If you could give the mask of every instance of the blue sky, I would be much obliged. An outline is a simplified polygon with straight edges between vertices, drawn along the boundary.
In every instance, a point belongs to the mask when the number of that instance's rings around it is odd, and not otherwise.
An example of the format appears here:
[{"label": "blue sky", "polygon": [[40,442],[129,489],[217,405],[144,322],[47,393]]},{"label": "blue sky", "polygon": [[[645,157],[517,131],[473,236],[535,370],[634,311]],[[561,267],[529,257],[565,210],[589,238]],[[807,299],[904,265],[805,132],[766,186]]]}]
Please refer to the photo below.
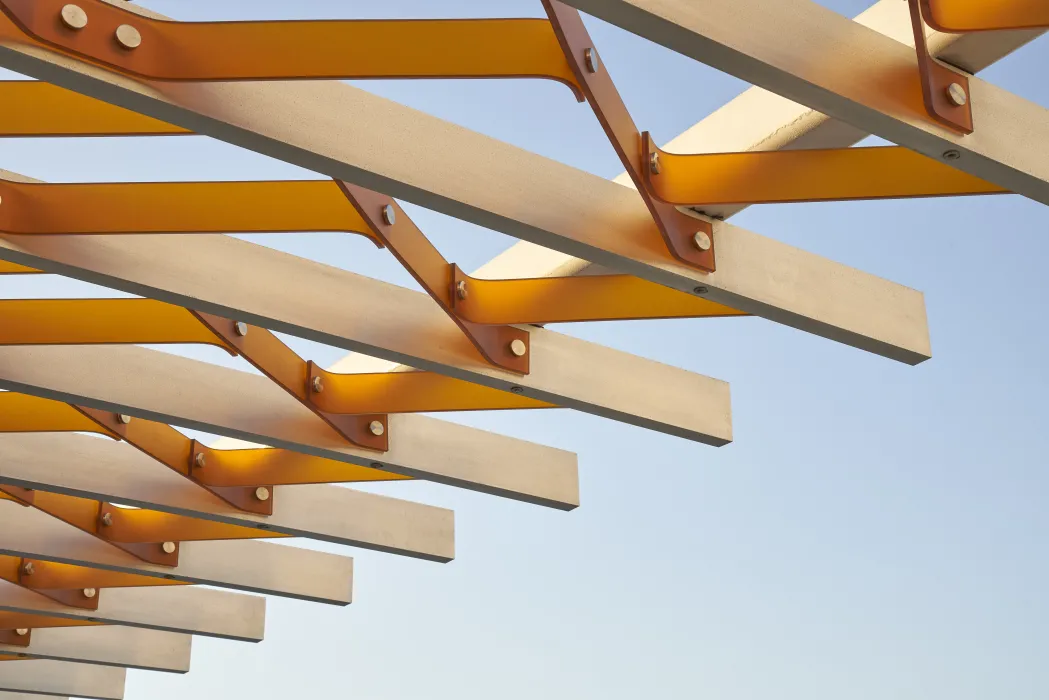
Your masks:
[{"label": "blue sky", "polygon": [[[384,492],[456,509],[458,560],[446,565],[319,545],[356,556],[355,604],[343,609],[271,598],[266,641],[256,646],[198,638],[188,676],[131,673],[128,697],[154,700],[299,697],[374,700],[508,700],[663,697],[732,700],[1032,699],[1049,697],[1046,512],[1046,382],[1049,209],[1018,197],[768,206],[747,210],[734,223],[926,292],[934,359],[909,367],[758,319],[658,321],[564,327],[559,330],[732,382],[735,443],[718,450],[569,411],[451,415],[455,420],[575,451],[580,459],[583,506],[568,514],[426,483],[378,487]],[[600,175],[612,177],[622,169],[591,113],[553,82],[462,82],[362,83],[380,94]],[[294,178],[314,175],[276,161],[199,137],[158,139],[0,140],[0,167],[52,181]],[[587,20],[603,58],[640,125],[667,141],[745,89],[746,84],[597,21]],[[538,0],[406,0],[279,3],[272,0],[151,0],[145,5],[180,19],[542,15]],[[253,237],[255,241],[406,285],[412,282],[393,260],[363,241],[335,233]],[[505,236],[411,206],[412,215],[451,259],[472,270],[513,242]],[[1043,106],[1049,106],[1049,41],[1043,38],[989,69],[981,76]],[[2,296],[104,296],[111,292],[52,278],[0,280]],[[296,341],[299,352],[327,364],[343,356],[337,349]],[[855,16],[867,1],[826,0],[833,9]],[[229,364],[217,351],[179,350]]]}]

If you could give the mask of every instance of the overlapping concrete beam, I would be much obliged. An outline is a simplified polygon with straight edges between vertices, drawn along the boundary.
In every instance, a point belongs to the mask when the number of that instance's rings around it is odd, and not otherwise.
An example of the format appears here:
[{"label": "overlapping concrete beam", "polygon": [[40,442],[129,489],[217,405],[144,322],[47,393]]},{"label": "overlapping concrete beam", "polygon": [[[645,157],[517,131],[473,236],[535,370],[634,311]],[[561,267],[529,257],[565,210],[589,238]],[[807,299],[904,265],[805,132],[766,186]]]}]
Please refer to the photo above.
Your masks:
[{"label": "overlapping concrete beam", "polygon": [[268,594],[339,605],[350,604],[352,589],[352,558],[253,540],[209,541],[180,542],[178,567],[168,567],[147,563],[128,553],[33,508],[26,508],[9,500],[0,503],[0,554],[156,577],[165,579]]},{"label": "overlapping concrete beam", "polygon": [[14,655],[19,658],[44,659],[176,673],[184,673],[189,671],[192,635],[116,626],[101,625],[82,627],[30,628],[29,645],[24,647],[0,644],[0,655]]},{"label": "overlapping concrete beam", "polygon": [[67,662],[44,660],[27,660],[0,664],[0,691],[35,695],[68,696],[93,700],[123,700],[126,669]]},{"label": "overlapping concrete beam", "polygon": [[134,448],[111,441],[75,434],[39,434],[0,434],[0,483],[134,506],[241,526],[264,527],[267,531],[349,545],[363,545],[369,548],[448,562],[454,555],[453,515],[450,511],[330,485],[277,486],[272,488],[274,511],[270,516],[251,514],[237,509]]},{"label": "overlapping concrete beam", "polygon": [[1037,201],[1049,204],[1049,110],[979,79],[969,78],[969,95],[975,131],[967,136],[932,122],[923,106],[916,51],[810,0],[784,0],[772,3],[755,0],[715,0],[698,4],[687,0],[566,0],[571,5],[671,49],[929,157],[948,160],[952,166]]},{"label": "overlapping concrete beam", "polygon": [[265,623],[265,598],[226,591],[190,586],[175,586],[120,588],[106,588],[99,597],[97,611],[68,606],[6,581],[0,581],[0,612],[63,618],[75,622],[100,623],[197,635],[249,642],[257,642],[263,639]]},{"label": "overlapping concrete beam", "polygon": [[[385,100],[345,84],[330,82],[270,83],[160,83],[132,80],[25,44],[9,29],[0,41],[0,63],[12,69],[204,134],[391,195],[663,285],[910,363],[926,360],[930,351],[921,294],[726,224],[715,225],[718,272],[711,276],[675,262],[665,250],[646,206],[635,191]],[[589,396],[568,395],[555,403],[585,410]],[[597,405],[594,413],[617,414],[622,408]],[[410,362],[387,353],[377,353],[392,361]],[[36,266],[17,255],[6,259]],[[723,435],[705,435],[708,441],[725,440]],[[641,415],[632,422],[653,425]]]}]

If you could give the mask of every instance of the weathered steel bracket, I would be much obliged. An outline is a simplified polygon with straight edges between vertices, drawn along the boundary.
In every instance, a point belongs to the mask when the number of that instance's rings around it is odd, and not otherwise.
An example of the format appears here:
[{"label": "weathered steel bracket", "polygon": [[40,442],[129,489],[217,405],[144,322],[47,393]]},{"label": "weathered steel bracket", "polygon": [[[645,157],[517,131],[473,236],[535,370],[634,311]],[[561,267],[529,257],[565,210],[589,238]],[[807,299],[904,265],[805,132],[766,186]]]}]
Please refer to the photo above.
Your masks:
[{"label": "weathered steel bracket", "polygon": [[968,76],[947,66],[933,58],[929,51],[925,31],[925,21],[922,14],[922,0],[908,0],[912,27],[925,107],[930,117],[941,124],[964,134],[970,134],[974,131]]},{"label": "weathered steel bracket", "polygon": [[228,22],[179,22],[149,18],[98,0],[0,0],[0,9],[33,40],[133,76],[164,81],[208,81],[395,78],[547,78],[566,84],[579,98],[579,88],[559,51],[549,23],[538,19],[258,21]]},{"label": "weathered steel bracket", "polygon": [[73,405],[75,409],[95,422],[107,432],[114,435],[240,510],[261,515],[272,515],[274,498],[271,484],[254,484],[247,486],[212,486],[200,478],[206,462],[197,456],[206,452],[204,447],[166,424],[123,416],[96,409]]},{"label": "weathered steel bracket", "polygon": [[364,220],[385,245],[471,341],[485,360],[499,367],[521,374],[529,374],[530,343],[528,331],[507,325],[480,325],[461,318],[456,312],[455,266],[448,262],[396,203],[389,197],[365,188],[342,181],[337,182]]},{"label": "weathered steel bracket", "polygon": [[66,606],[88,610],[97,610],[101,591],[97,587],[75,588],[69,588],[61,587],[62,583],[47,575],[49,563],[26,558],[21,558],[18,567],[17,578],[14,582],[18,585]]},{"label": "weathered steel bracket", "polygon": [[32,628],[18,628],[16,629],[0,629],[0,644],[26,648],[30,646],[31,642]]},{"label": "weathered steel bracket", "polygon": [[897,146],[738,152],[734,153],[684,154],[669,153],[658,148],[646,131],[643,140],[643,151],[647,160],[660,163],[659,172],[645,171],[646,186],[653,196],[661,201],[678,206],[690,206],[830,201],[995,194],[1005,194],[1007,190],[904,147]]},{"label": "weathered steel bracket", "polygon": [[7,496],[12,500],[25,507],[30,507],[34,505],[35,497],[35,490],[8,485],[0,485],[0,492]]},{"label": "weathered steel bracket", "polygon": [[923,14],[928,25],[940,32],[953,33],[1049,28],[1049,4],[1042,0],[921,0]]},{"label": "weathered steel bracket", "polygon": [[606,69],[601,64],[600,58],[578,11],[555,0],[542,0],[563,48],[594,112],[647,206],[671,255],[684,264],[709,272],[715,271],[714,231],[711,223],[687,215],[653,197],[645,184],[644,174],[648,169],[658,168],[658,164],[643,160],[642,136]]}]

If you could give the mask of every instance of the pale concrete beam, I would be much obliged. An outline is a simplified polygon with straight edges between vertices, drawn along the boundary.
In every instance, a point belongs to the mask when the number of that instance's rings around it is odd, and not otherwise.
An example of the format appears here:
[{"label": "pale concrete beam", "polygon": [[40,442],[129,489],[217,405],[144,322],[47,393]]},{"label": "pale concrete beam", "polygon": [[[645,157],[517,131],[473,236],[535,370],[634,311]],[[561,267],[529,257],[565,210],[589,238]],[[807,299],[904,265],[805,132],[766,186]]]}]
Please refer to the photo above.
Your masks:
[{"label": "pale concrete beam", "polygon": [[260,593],[270,594],[337,605],[350,604],[352,588],[352,558],[294,547],[252,540],[186,542],[180,543],[178,567],[166,567],[145,562],[124,551],[33,508],[27,508],[11,501],[0,501],[0,554],[44,560]]},{"label": "pale concrete beam", "polygon": [[16,655],[31,659],[45,659],[177,673],[189,671],[192,635],[126,627],[101,625],[103,626],[32,628],[29,647],[19,647],[0,644],[0,655]]},{"label": "pale concrete beam", "polygon": [[106,588],[99,597],[98,610],[89,610],[67,606],[6,581],[0,581],[0,611],[56,617],[79,621],[95,621],[109,624],[213,637],[248,642],[260,642],[264,636],[266,599],[262,597],[192,586]]},{"label": "pale concrete beam", "polygon": [[0,691],[56,696],[70,696],[95,700],[123,700],[126,669],[75,663],[45,660],[26,660],[0,663]]},{"label": "pale concrete beam", "polygon": [[72,433],[0,434],[0,483],[106,501],[248,527],[264,526],[268,531],[447,562],[454,557],[454,524],[452,511],[331,485],[276,486],[272,488],[274,512],[269,516],[243,512],[129,445]]},{"label": "pale concrete beam", "polygon": [[571,5],[671,49],[888,140],[939,160],[951,149],[962,155],[950,165],[1040,202],[1049,204],[1049,110],[979,79],[970,78],[969,85],[975,132],[964,136],[932,121],[924,111],[918,90],[918,63],[913,49],[809,0],[708,0],[700,4],[687,0],[566,0]]},{"label": "pale concrete beam", "polygon": [[[930,354],[923,298],[916,292],[790,248],[729,224],[716,225],[718,278],[675,262],[663,247],[649,212],[635,191],[359,90],[343,83],[327,81],[244,83],[158,83],[131,80],[49,52],[0,40],[0,65],[312,170],[361,185],[690,294],[696,290],[712,300],[909,363],[924,361]],[[555,403],[627,419],[648,428],[660,423],[620,406],[593,405],[589,396],[568,395]],[[725,430],[715,433],[671,425],[667,432],[696,434],[696,439],[717,443],[726,441]],[[343,343],[343,347],[422,367],[418,360]],[[787,269],[781,258],[784,253],[808,266],[800,274]],[[41,267],[38,261],[5,250],[4,259]],[[66,257],[63,275],[78,276],[72,268],[83,267]],[[710,411],[720,420],[726,413],[719,405]],[[184,245],[201,248],[197,239]],[[130,245],[127,238],[114,245]]]}]

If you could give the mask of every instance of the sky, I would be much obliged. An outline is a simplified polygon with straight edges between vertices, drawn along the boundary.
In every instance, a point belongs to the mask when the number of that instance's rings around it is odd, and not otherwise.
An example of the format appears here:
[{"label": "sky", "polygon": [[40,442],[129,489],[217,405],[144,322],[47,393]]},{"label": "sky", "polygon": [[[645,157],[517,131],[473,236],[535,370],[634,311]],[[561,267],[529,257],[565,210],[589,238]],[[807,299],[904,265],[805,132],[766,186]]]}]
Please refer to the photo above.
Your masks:
[{"label": "sky", "polygon": [[[1047,336],[1043,301],[1049,296],[1049,208],[1017,196],[752,207],[733,223],[925,292],[934,358],[914,368],[757,318],[629,322],[563,326],[556,330],[731,382],[735,443],[718,449],[566,410],[441,416],[579,453],[582,506],[570,514],[424,482],[376,486],[375,491],[456,510],[456,561],[443,565],[331,545],[301,544],[356,557],[354,604],[345,608],[270,598],[265,641],[257,645],[196,638],[190,674],[130,673],[129,700],[224,699],[485,700],[687,698],[710,700],[972,700],[1049,698],[1049,628],[1047,528]],[[359,82],[368,90],[601,176],[614,177],[622,168],[590,111],[552,81]],[[0,140],[0,167],[51,181],[313,178],[315,174],[201,137],[145,139]],[[747,88],[747,84],[591,18],[586,22],[637,123],[664,143]],[[179,19],[541,16],[538,0],[422,0],[277,2],[273,0],[148,0],[144,5]],[[361,239],[335,233],[252,236],[254,241],[410,287],[413,282],[391,258]],[[503,235],[406,204],[411,215],[449,258],[472,270],[514,242]],[[1041,39],[984,72],[982,78],[1049,108],[1049,39]],[[111,291],[50,277],[0,279],[0,297],[113,296]],[[300,353],[329,365],[345,352],[304,341],[290,341]],[[864,9],[867,0],[826,0],[822,3],[851,17]],[[244,368],[208,348],[171,348],[180,353]]]}]

